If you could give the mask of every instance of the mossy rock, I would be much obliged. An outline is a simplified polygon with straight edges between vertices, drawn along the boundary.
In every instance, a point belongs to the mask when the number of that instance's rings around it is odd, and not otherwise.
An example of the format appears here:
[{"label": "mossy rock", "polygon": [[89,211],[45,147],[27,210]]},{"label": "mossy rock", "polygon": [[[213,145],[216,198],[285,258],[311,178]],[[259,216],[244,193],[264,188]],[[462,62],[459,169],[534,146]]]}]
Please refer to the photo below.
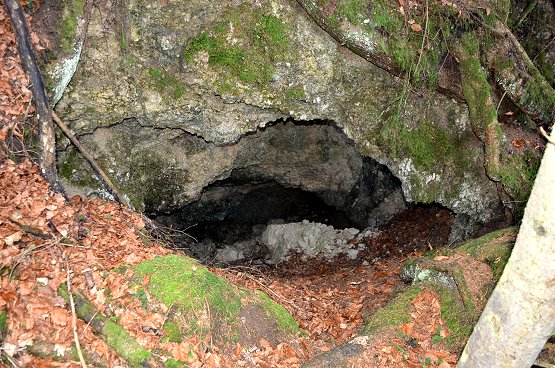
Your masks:
[{"label": "mossy rock", "polygon": [[[458,351],[463,349],[466,340],[472,330],[473,325],[466,316],[464,307],[457,294],[456,290],[444,287],[437,283],[425,285],[425,288],[437,293],[438,294],[441,307],[441,316],[445,321],[450,333],[445,340],[446,346],[451,350]],[[410,314],[413,299],[424,290],[424,286],[418,285],[414,285],[401,292],[383,308],[379,310],[366,321],[362,330],[362,334],[366,334],[372,336],[379,336],[380,333],[391,326],[399,326],[412,320]]]},{"label": "mossy rock", "polygon": [[518,231],[517,227],[512,227],[492,232],[477,239],[473,239],[466,242],[458,247],[454,252],[467,254],[480,261],[487,263],[492,269],[495,283],[499,279],[510,256],[515,242]]},{"label": "mossy rock", "polygon": [[164,328],[170,341],[179,341],[184,337],[200,336],[202,340],[211,341],[226,351],[233,348],[237,342],[244,346],[251,344],[255,345],[263,338],[274,343],[285,340],[299,331],[299,326],[289,313],[282,307],[274,302],[261,292],[255,293],[236,287],[226,280],[217,276],[193,259],[178,255],[168,255],[148,260],[132,267],[137,282],[149,275],[149,282],[146,289],[151,295],[170,309]]}]

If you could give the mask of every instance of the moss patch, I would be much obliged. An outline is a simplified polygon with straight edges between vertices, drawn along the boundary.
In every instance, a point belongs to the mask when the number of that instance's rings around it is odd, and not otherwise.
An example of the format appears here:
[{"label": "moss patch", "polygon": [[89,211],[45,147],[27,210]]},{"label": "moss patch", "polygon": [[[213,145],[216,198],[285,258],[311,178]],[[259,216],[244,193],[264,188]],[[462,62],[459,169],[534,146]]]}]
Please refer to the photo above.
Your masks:
[{"label": "moss patch", "polygon": [[242,307],[241,298],[242,294],[240,290],[226,281],[209,272],[206,268],[190,258],[176,255],[168,255],[143,262],[133,267],[136,276],[140,281],[144,275],[150,275],[150,281],[148,288],[149,293],[168,307],[173,306],[176,311],[169,320],[176,325],[169,330],[170,338],[178,338],[178,333],[189,336],[198,335],[202,337],[210,334],[217,340],[225,344],[233,340],[240,328],[239,314]]},{"label": "moss patch", "polygon": [[464,307],[458,296],[455,295],[453,291],[446,288],[436,287],[436,291],[438,294],[441,307],[441,316],[445,321],[450,333],[445,339],[445,343],[448,349],[454,351],[459,352],[463,349],[468,337],[472,331],[473,323],[470,318],[466,315]]},{"label": "moss patch", "polygon": [[535,152],[530,151],[526,151],[522,154],[514,154],[504,159],[503,169],[501,173],[501,182],[506,190],[516,203],[516,215],[517,219],[521,219],[524,213],[525,206],[531,192],[533,185],[540,163],[540,159]]},{"label": "moss patch", "polygon": [[166,332],[168,337],[170,341],[178,343],[182,341],[182,337],[180,329],[178,324],[172,321],[166,321],[163,326],[164,331]]},{"label": "moss patch", "polygon": [[[425,30],[426,18],[425,9],[413,12],[410,17],[423,28],[421,32],[414,32],[397,8],[397,3],[386,0],[344,0],[337,2],[336,10],[330,15],[329,23],[340,23],[345,20],[363,29],[370,39],[377,39],[379,45],[383,52],[389,56],[398,67],[412,77],[412,81],[416,83],[426,80],[431,88],[435,88],[438,76],[439,66],[439,53],[445,53],[446,47],[441,35],[447,35],[449,30],[443,30],[445,22],[443,18],[441,7],[431,3],[428,8],[428,28]],[[425,31],[428,35],[424,50],[420,52]]]},{"label": "moss patch", "polygon": [[496,231],[483,236],[477,239],[473,239],[466,242],[457,248],[455,252],[468,254],[474,258],[488,264],[492,269],[495,283],[499,279],[510,256],[516,238],[517,230],[516,228],[509,228]]},{"label": "moss patch", "polygon": [[224,15],[225,20],[216,24],[211,31],[204,32],[190,40],[183,54],[185,60],[191,63],[199,52],[203,51],[209,54],[208,64],[218,70],[218,88],[229,89],[235,85],[231,81],[237,80],[253,86],[263,86],[269,83],[274,74],[276,62],[283,61],[288,58],[290,42],[286,24],[275,16],[250,7],[241,6],[227,11]]},{"label": "moss patch", "polygon": [[228,318],[236,316],[241,306],[239,292],[235,287],[214,275],[196,261],[186,257],[175,255],[168,255],[143,262],[133,267],[138,277],[150,275],[150,282],[148,288],[151,294],[168,306],[179,303],[187,311],[193,309],[201,310],[207,300],[210,306],[222,315]]},{"label": "moss patch", "polygon": [[265,293],[261,291],[257,291],[257,293],[261,298],[264,303],[262,304],[270,317],[276,320],[279,327],[283,332],[287,333],[294,334],[300,331],[299,326],[297,322],[286,309],[269,298]]},{"label": "moss patch", "polygon": [[[445,340],[447,347],[452,350],[459,351],[463,348],[467,338],[472,330],[473,324],[467,317],[463,305],[453,291],[438,285],[428,285],[439,295],[439,299],[441,306],[441,317],[445,320],[451,334]],[[368,334],[375,334],[385,328],[392,326],[398,326],[411,321],[410,313],[412,306],[412,302],[417,295],[424,290],[419,286],[411,286],[399,294],[383,308],[377,311],[366,323],[364,327],[364,332]]]},{"label": "moss patch", "polygon": [[291,100],[301,100],[305,98],[306,96],[303,88],[301,87],[290,87],[290,88],[286,90],[284,95],[286,99]]},{"label": "moss patch", "polygon": [[83,14],[84,8],[84,0],[69,0],[64,2],[63,16],[62,21],[60,27],[60,44],[61,48],[65,51],[72,51],[73,45],[75,39],[78,23],[79,17]]},{"label": "moss patch", "polygon": [[408,157],[413,159],[413,164],[417,170],[430,170],[439,163],[448,164],[453,164],[463,172],[467,169],[470,164],[470,160],[464,155],[468,153],[462,147],[462,143],[455,138],[452,133],[439,126],[427,121],[421,123],[411,130],[407,130],[398,117],[393,116],[390,123],[385,124],[380,133],[383,146],[387,148],[394,157]]},{"label": "moss patch", "polygon": [[131,337],[127,331],[117,324],[107,320],[103,330],[103,334],[108,345],[112,347],[117,353],[134,367],[142,367],[144,362],[148,360],[151,356],[151,353],[143,348]]},{"label": "moss patch", "polygon": [[179,80],[172,76],[167,72],[157,68],[149,68],[148,72],[151,79],[155,88],[162,94],[166,94],[176,99],[183,97],[185,93],[185,89],[183,85]]},{"label": "moss patch", "polygon": [[486,72],[482,67],[479,56],[480,53],[478,35],[474,33],[469,33],[462,36],[462,50],[461,69],[463,93],[468,104],[471,120],[476,133],[484,140],[486,126],[490,122],[497,119],[497,114],[494,108],[491,107],[488,101],[491,97],[491,88],[487,80]]},{"label": "moss patch", "polygon": [[7,312],[0,312],[0,341],[1,341],[3,337],[7,332],[8,327],[7,326]]},{"label": "moss patch", "polygon": [[89,165],[76,149],[70,149],[68,153],[60,164],[60,172],[61,176],[69,181],[73,185],[80,187],[88,187],[93,188],[99,185],[98,181],[95,179],[94,174]]},{"label": "moss patch", "polygon": [[391,326],[397,326],[411,321],[411,318],[408,312],[412,306],[412,302],[417,295],[423,291],[419,286],[415,286],[408,288],[399,294],[383,308],[377,311],[366,323],[364,327],[365,334],[373,334],[386,327]]}]

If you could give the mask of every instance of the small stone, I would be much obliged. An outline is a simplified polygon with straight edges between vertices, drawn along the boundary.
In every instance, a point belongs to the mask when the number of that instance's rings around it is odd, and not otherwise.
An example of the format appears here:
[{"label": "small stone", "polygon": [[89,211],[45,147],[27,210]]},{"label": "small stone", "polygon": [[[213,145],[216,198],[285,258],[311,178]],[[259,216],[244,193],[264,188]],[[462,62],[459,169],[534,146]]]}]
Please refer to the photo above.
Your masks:
[{"label": "small stone", "polygon": [[357,256],[359,252],[359,251],[355,249],[351,249],[347,251],[347,256],[351,259],[355,260]]},{"label": "small stone", "polygon": [[369,262],[365,260],[365,261],[362,262],[362,265],[365,266],[369,266]]}]

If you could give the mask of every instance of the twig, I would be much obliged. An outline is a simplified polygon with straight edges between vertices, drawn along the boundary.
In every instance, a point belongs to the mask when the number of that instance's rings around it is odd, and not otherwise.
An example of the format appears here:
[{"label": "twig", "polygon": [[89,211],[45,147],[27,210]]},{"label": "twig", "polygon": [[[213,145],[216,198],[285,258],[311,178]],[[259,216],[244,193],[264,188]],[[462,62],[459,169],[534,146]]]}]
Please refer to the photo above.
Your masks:
[{"label": "twig", "polygon": [[87,368],[82,352],[79,340],[78,332],[77,327],[77,317],[75,309],[75,305],[71,289],[71,279],[69,263],[69,258],[66,254],[65,258],[67,278],[67,285],[72,315],[72,323],[75,346],[81,363],[82,368]]},{"label": "twig", "polygon": [[83,330],[81,334],[82,337],[86,331],[87,330],[94,319],[94,318],[99,312],[100,311],[96,310],[92,317]]},{"label": "twig", "polygon": [[[12,365],[15,368],[19,368],[17,364],[12,360],[8,354],[0,354],[1,357],[5,357]],[[4,350],[3,349],[0,345],[0,350]]]},{"label": "twig", "polygon": [[527,5],[517,20],[512,28],[516,30],[523,22],[531,12],[537,5],[538,4],[538,0],[533,0]]},{"label": "twig", "polygon": [[261,282],[255,278],[250,275],[246,273],[244,274],[250,279],[254,281],[260,285],[271,293],[275,296],[281,300],[282,300],[289,304],[298,310],[302,309],[296,305],[296,304],[277,293],[272,290],[272,289],[265,285]]},{"label": "twig", "polygon": [[507,92],[506,90],[499,101],[498,106],[497,104],[496,112],[498,113],[500,106],[503,101],[503,100],[507,93]]},{"label": "twig", "polygon": [[52,238],[52,234],[46,233],[39,229],[35,227],[22,223],[10,216],[8,219],[13,223],[17,225],[25,232],[36,236],[43,239],[48,239]]},{"label": "twig", "polygon": [[[165,317],[159,329],[159,331],[163,330],[164,328],[164,326],[170,316],[170,312],[172,315],[174,312],[173,310],[174,304],[173,302],[168,309],[168,310],[165,315]],[[162,332],[160,335],[160,337],[158,340],[151,349],[152,352],[162,340],[164,336]]]},{"label": "twig", "polygon": [[54,121],[89,163],[95,172],[100,175],[104,183],[108,188],[118,202],[123,204],[130,208],[132,208],[130,204],[125,197],[123,197],[119,191],[115,186],[110,179],[100,167],[92,156],[88,151],[78,140],[75,136],[69,129],[65,123],[60,119],[53,110],[52,115]]},{"label": "twig", "polygon": [[535,55],[532,61],[535,62],[539,55],[549,47],[555,40],[555,35],[539,52]]},{"label": "twig", "polygon": [[421,46],[419,56],[415,70],[415,73],[418,74],[419,72],[419,68],[422,56],[424,52],[424,47],[428,32],[428,28],[429,16],[428,12],[429,10],[428,4],[428,0],[426,0],[426,16],[425,27]]},{"label": "twig", "polygon": [[208,327],[209,331],[210,347],[211,351],[213,351],[213,347],[212,330],[212,323],[211,319],[210,306],[205,295],[204,300],[205,298],[205,303],[208,316]]}]

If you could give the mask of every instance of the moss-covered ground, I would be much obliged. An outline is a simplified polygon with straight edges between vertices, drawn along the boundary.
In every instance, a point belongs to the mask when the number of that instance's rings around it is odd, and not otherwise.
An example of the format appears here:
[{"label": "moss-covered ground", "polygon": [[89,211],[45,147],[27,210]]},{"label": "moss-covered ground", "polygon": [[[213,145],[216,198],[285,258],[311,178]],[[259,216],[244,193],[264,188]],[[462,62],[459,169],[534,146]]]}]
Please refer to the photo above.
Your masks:
[{"label": "moss-covered ground", "polygon": [[261,291],[256,291],[262,300],[264,308],[272,319],[275,319],[278,325],[282,331],[287,333],[294,334],[300,331],[299,324],[285,308],[271,300],[265,293]]},{"label": "moss-covered ground", "polygon": [[[260,292],[254,295],[229,283],[226,279],[217,276],[196,261],[187,257],[176,255],[169,255],[142,262],[132,268],[139,281],[145,276],[149,276],[148,292],[157,299],[173,309],[163,327],[171,341],[179,342],[185,336],[190,337],[194,335],[207,336],[224,345],[237,342],[242,333],[241,312],[248,304],[261,304],[266,311],[269,324],[276,323],[280,331],[285,334],[296,334],[299,330],[299,326],[290,314],[281,306],[269,299],[265,294]],[[247,324],[248,329],[248,319],[242,322]]]},{"label": "moss-covered ground", "polygon": [[422,292],[422,288],[416,286],[414,287],[410,287],[399,294],[394,298],[383,308],[379,310],[373,315],[369,319],[364,326],[364,332],[367,334],[375,334],[384,328],[391,326],[397,326],[411,321],[411,316],[406,312],[410,310],[412,302],[417,295]]}]

